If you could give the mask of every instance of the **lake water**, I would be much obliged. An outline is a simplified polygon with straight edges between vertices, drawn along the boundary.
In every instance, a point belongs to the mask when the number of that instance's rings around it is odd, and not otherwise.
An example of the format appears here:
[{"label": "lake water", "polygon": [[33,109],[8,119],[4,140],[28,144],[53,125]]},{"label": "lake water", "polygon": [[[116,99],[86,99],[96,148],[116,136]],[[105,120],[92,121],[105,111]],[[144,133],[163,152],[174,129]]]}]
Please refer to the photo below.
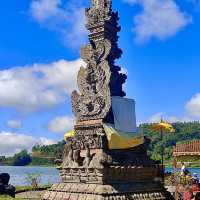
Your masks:
[{"label": "lake water", "polygon": [[[197,174],[197,176],[200,180],[200,168],[188,168],[188,169],[191,174],[195,174],[193,173]],[[173,172],[173,169],[171,168],[166,168],[165,171],[168,172]],[[180,171],[180,169],[177,169],[177,171]]]},{"label": "lake water", "polygon": [[39,183],[42,184],[50,184],[54,183],[59,182],[59,173],[57,169],[52,167],[25,167],[7,166],[0,166],[0,173],[9,173],[11,177],[10,182],[13,185],[17,186],[21,186],[30,185],[30,181],[27,180],[29,174],[30,175],[34,175],[39,176]]},{"label": "lake water", "polygon": [[[6,166],[0,166],[0,173],[9,173],[11,177],[10,183],[16,186],[22,186],[29,185],[31,181],[27,181],[27,178],[29,174],[39,175],[40,176],[39,181],[40,184],[52,184],[60,181],[59,174],[58,170],[56,168],[52,167],[24,167]],[[189,168],[189,171],[192,173],[197,173],[200,179],[200,168]],[[166,171],[171,172],[172,170],[172,168],[166,168]]]}]

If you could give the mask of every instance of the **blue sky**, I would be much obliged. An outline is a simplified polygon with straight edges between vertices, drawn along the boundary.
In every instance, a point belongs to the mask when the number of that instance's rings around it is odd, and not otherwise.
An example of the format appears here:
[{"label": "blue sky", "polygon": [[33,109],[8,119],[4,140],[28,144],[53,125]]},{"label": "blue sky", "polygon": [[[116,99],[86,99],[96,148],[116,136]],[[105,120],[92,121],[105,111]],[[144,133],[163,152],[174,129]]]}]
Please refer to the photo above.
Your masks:
[{"label": "blue sky", "polygon": [[[84,7],[90,3],[86,0],[72,0],[30,0],[24,1],[8,0],[1,2],[0,11],[0,23],[1,27],[0,40],[0,154],[10,155],[24,148],[30,147],[37,142],[41,144],[50,144],[63,138],[63,132],[72,128],[73,120],[69,95],[76,86],[76,75],[79,68],[83,63],[80,59],[79,47],[87,42],[87,33],[84,27]],[[117,61],[128,73],[128,78],[125,88],[127,96],[136,99],[137,123],[159,120],[161,116],[170,121],[188,121],[200,119],[200,86],[199,82],[200,64],[199,48],[200,44],[200,4],[198,0],[114,0],[113,5],[114,9],[119,11],[122,30],[120,34],[119,45],[124,51],[123,57]]]}]

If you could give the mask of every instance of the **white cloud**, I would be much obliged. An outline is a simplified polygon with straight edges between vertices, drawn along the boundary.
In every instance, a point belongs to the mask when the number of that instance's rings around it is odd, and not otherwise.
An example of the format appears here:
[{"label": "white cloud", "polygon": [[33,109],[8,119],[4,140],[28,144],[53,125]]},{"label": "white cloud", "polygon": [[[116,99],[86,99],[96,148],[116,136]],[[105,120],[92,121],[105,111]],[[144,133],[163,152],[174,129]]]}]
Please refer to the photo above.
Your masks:
[{"label": "white cloud", "polygon": [[40,145],[45,145],[45,146],[54,144],[57,142],[55,141],[54,140],[43,137],[40,137],[38,142],[36,143]]},{"label": "white cloud", "polygon": [[45,138],[40,138],[38,139],[31,136],[26,135],[22,134],[13,133],[5,132],[0,132],[0,155],[3,156],[10,156],[21,151],[22,150],[26,149],[29,150],[36,144],[45,145],[55,144],[56,142],[52,140]]},{"label": "white cloud", "polygon": [[7,125],[8,127],[13,129],[17,129],[21,128],[22,124],[23,123],[19,120],[9,120],[8,122],[7,120]]},{"label": "white cloud", "polygon": [[84,9],[85,11],[83,4],[84,1],[80,1],[78,2],[73,0],[69,1],[64,4],[61,0],[33,0],[30,5],[30,13],[33,18],[34,19],[40,24],[51,29],[56,31],[60,33],[64,44],[69,47],[78,47],[86,41],[86,37],[87,33],[85,26],[85,18]]},{"label": "white cloud", "polygon": [[199,93],[195,95],[186,103],[185,109],[186,107],[186,110],[190,116],[197,117],[199,120],[200,118],[200,93]]},{"label": "white cloud", "polygon": [[180,122],[188,122],[193,120],[193,119],[187,116],[181,117],[173,116],[169,116],[167,115],[163,112],[159,112],[154,114],[147,120],[147,123],[157,123],[161,121],[162,118],[165,121],[167,121],[171,123]]},{"label": "white cloud", "polygon": [[163,40],[175,35],[175,34],[181,30],[192,21],[192,20],[191,16],[190,16],[184,12],[181,11],[179,7],[175,2],[174,0],[123,0],[131,4],[137,4],[141,6],[142,7],[142,11],[134,17],[134,26],[133,30],[136,34],[136,38],[135,38],[137,42],[146,42],[153,38],[157,38],[158,39]]},{"label": "white cloud", "polygon": [[49,131],[56,133],[63,133],[63,134],[73,129],[74,122],[74,118],[67,116],[60,116],[62,117],[57,117],[51,121],[50,122],[48,126]]},{"label": "white cloud", "polygon": [[0,71],[0,107],[10,107],[26,111],[33,111],[37,110],[41,108],[46,108],[54,106],[65,101],[67,97],[76,87],[76,79],[78,71],[81,65],[85,66],[82,60],[78,59],[79,60],[72,61],[60,60],[52,63],[46,64],[35,64],[31,66],[19,67],[14,67],[10,69]]},{"label": "white cloud", "polygon": [[122,67],[120,71],[120,73],[128,75],[128,69],[123,67]]},{"label": "white cloud", "polygon": [[151,123],[155,123],[160,122],[163,117],[163,113],[161,112],[154,114],[149,118],[147,122]]},{"label": "white cloud", "polygon": [[61,1],[59,0],[35,0],[34,2],[33,0],[30,6],[30,10],[32,15],[38,22],[42,23],[48,20],[49,20],[54,17],[58,17],[64,20],[65,18],[65,14],[61,8],[59,6],[61,5]]},{"label": "white cloud", "polygon": [[187,103],[186,101],[185,108],[185,113],[184,115],[180,117],[175,116],[171,116],[165,115],[167,114],[163,112],[159,112],[152,115],[147,121],[149,123],[156,123],[160,121],[162,119],[166,120],[172,123],[177,122],[183,122],[196,121],[200,121],[200,93],[198,93],[192,97]]}]

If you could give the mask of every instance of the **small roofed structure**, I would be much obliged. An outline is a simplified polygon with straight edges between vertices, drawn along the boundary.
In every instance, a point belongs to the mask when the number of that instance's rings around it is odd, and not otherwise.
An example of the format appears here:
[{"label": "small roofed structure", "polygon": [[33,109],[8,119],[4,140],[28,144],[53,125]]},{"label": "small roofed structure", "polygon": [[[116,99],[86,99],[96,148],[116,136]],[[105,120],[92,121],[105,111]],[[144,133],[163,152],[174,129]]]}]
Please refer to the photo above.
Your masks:
[{"label": "small roofed structure", "polygon": [[173,155],[174,157],[187,156],[200,156],[200,140],[192,140],[194,141],[190,141],[183,144],[177,144],[173,149]]},{"label": "small roofed structure", "polygon": [[[179,164],[177,163],[182,163],[185,159],[186,160],[188,161],[183,163],[185,164],[186,162],[189,167],[191,163],[192,164],[198,164],[199,166],[200,150],[200,140],[192,140],[194,141],[189,141],[182,144],[177,144],[173,149],[173,161],[174,175],[177,171],[177,166],[179,166]],[[199,195],[200,191],[200,185],[195,183],[193,183],[193,179],[191,175],[191,179],[188,179],[187,176],[179,177],[179,179],[176,175],[175,182],[176,190],[175,195],[175,199],[178,199],[178,196],[182,193],[184,192],[186,185],[192,185],[192,190],[195,195]],[[190,160],[191,160],[191,162],[187,162]]]}]

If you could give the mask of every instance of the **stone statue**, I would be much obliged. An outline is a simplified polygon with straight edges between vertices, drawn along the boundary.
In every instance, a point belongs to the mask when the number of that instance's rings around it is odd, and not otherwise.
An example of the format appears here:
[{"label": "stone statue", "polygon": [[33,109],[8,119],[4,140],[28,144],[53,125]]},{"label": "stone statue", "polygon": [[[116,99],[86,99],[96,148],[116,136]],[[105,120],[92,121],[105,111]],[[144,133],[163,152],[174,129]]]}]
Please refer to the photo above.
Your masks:
[{"label": "stone statue", "polygon": [[8,195],[14,198],[15,196],[15,187],[9,184],[10,176],[8,173],[4,173],[0,174],[0,195]]},{"label": "stone statue", "polygon": [[80,150],[78,149],[74,151],[73,156],[73,163],[72,167],[79,167],[83,165],[83,161],[84,157],[83,159],[80,155]]},{"label": "stone statue", "polygon": [[68,167],[72,166],[74,161],[73,156],[73,149],[71,143],[66,143],[65,146],[64,150],[63,157],[62,167]]},{"label": "stone statue", "polygon": [[95,154],[93,158],[90,163],[89,167],[92,168],[97,169],[101,169],[110,165],[112,165],[112,163],[113,161],[111,156],[103,152],[98,152],[100,153]]},{"label": "stone statue", "polygon": [[89,167],[91,161],[94,155],[91,155],[90,149],[88,144],[87,146],[86,144],[86,154],[83,164],[84,167]]}]

